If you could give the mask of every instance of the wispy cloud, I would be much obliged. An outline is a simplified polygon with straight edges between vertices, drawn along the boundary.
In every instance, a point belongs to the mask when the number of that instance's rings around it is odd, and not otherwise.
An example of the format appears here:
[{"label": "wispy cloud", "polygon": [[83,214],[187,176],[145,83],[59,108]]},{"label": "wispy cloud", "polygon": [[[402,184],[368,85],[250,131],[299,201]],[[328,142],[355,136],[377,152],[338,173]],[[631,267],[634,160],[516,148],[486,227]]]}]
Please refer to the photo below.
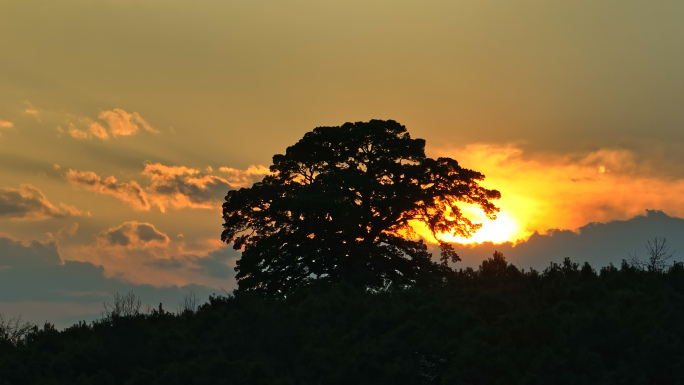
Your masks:
[{"label": "wispy cloud", "polygon": [[109,138],[109,134],[108,134],[106,129],[99,123],[94,121],[88,121],[87,124],[89,131],[93,136],[103,140],[105,140]]},{"label": "wispy cloud", "polygon": [[48,240],[52,241],[56,241],[64,239],[69,237],[73,237],[79,229],[79,225],[77,221],[70,224],[62,227],[55,232],[47,232],[47,236]]},{"label": "wispy cloud", "polygon": [[110,133],[115,137],[120,136],[127,136],[135,134],[139,131],[138,125],[142,126],[147,131],[155,133],[159,133],[159,131],[150,126],[150,124],[141,117],[137,112],[129,113],[122,109],[115,108],[112,110],[106,110],[101,112],[98,117],[108,123]]},{"label": "wispy cloud", "polygon": [[43,110],[39,108],[34,105],[29,101],[24,101],[24,113],[34,117],[38,122],[42,121]]},{"label": "wispy cloud", "polygon": [[110,135],[106,129],[102,124],[87,117],[77,117],[79,116],[68,115],[66,118],[65,128],[60,125],[57,129],[62,134],[66,133],[73,138],[80,139],[89,139],[96,138],[106,140],[110,138]]},{"label": "wispy cloud", "polygon": [[[99,112],[97,119],[86,116],[81,116],[61,111],[56,111],[44,110],[37,107],[29,101],[24,101],[24,113],[33,117],[39,122],[54,123],[59,135],[67,135],[73,138],[82,140],[89,139],[98,139],[105,140],[118,137],[136,135],[141,129],[153,133],[159,133],[159,130],[156,129],[137,112],[129,112],[120,108],[114,108],[110,110],[103,110]],[[10,124],[12,123],[0,120],[0,128],[3,128],[3,122]]]},{"label": "wispy cloud", "polygon": [[[5,129],[10,129],[14,127],[14,123],[13,122],[1,119],[0,120],[0,130]],[[0,132],[0,136],[2,136],[2,132]]]},{"label": "wispy cloud", "polygon": [[65,118],[66,123],[57,127],[59,133],[65,133],[74,138],[79,139],[96,139],[106,140],[112,137],[130,136],[139,132],[141,127],[147,131],[154,133],[160,133],[154,128],[136,112],[129,113],[121,108],[115,108],[114,109],[101,111],[97,117],[107,125],[107,129],[103,124],[88,117],[83,117],[68,114]]},{"label": "wispy cloud", "polygon": [[269,172],[264,166],[250,166],[246,171],[221,166],[220,171],[228,174],[228,178],[212,174],[210,167],[205,171],[184,166],[169,166],[158,163],[146,164],[141,174],[147,182],[143,188],[137,181],[119,182],[114,176],[102,177],[91,171],[83,171],[69,170],[66,175],[66,179],[70,184],[84,189],[114,196],[137,210],[149,210],[153,207],[157,207],[160,211],[164,212],[168,209],[194,208],[199,209],[214,209],[219,206],[228,190],[246,186],[260,179]]},{"label": "wispy cloud", "polygon": [[246,187],[262,179],[267,175],[270,174],[269,168],[261,165],[251,165],[245,170],[241,170],[229,167],[219,167],[220,172],[228,174],[227,179],[230,184],[235,188]]},{"label": "wispy cloud", "polygon": [[93,172],[87,171],[78,171],[69,169],[66,174],[66,180],[73,185],[91,191],[103,194],[111,195],[125,202],[137,210],[149,210],[151,207],[146,194],[138,183],[134,181],[126,182],[119,182],[112,176],[103,178]]},{"label": "wispy cloud", "polygon": [[11,188],[0,188],[0,218],[34,220],[41,220],[51,218],[58,218],[74,216],[80,216],[81,212],[75,207],[60,203],[58,207],[49,202],[43,193],[37,188],[29,184],[22,184],[19,189]]},{"label": "wispy cloud", "polygon": [[77,128],[73,124],[69,124],[69,128],[66,132],[73,138],[80,139],[88,139],[90,136],[88,132]]}]

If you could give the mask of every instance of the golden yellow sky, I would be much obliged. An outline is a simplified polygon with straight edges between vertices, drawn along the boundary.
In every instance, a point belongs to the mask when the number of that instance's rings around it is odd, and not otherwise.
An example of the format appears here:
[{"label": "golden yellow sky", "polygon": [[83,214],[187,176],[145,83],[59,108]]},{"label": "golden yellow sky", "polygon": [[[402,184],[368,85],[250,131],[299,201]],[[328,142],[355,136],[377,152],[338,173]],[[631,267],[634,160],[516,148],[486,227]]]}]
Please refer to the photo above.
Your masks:
[{"label": "golden yellow sky", "polygon": [[[222,222],[218,209],[227,189],[246,186],[264,176],[273,154],[281,153],[314,127],[377,119],[393,119],[406,125],[412,136],[426,139],[428,156],[449,156],[487,176],[484,185],[502,191],[500,221],[486,224],[472,240],[516,241],[554,228],[575,230],[591,222],[626,220],[654,208],[675,217],[684,217],[684,110],[679,106],[684,97],[684,4],[680,1],[586,0],[564,1],[275,1],[34,0],[0,2],[0,239],[12,253],[56,253],[59,269],[76,268],[65,261],[84,262],[98,276],[78,292],[101,293],[116,280],[134,285],[198,285],[211,288],[232,288],[231,268],[239,255],[217,242]],[[13,263],[0,261],[0,272],[15,269]],[[31,301],[47,301],[48,295],[38,293]],[[72,296],[58,301],[78,303]]]}]

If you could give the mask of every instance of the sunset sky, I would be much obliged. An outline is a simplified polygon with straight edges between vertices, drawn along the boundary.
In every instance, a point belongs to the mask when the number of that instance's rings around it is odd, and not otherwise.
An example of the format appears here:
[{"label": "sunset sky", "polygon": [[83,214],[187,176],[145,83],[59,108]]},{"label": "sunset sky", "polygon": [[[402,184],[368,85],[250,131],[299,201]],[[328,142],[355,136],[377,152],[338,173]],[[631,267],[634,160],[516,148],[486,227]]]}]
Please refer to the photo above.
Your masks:
[{"label": "sunset sky", "polygon": [[239,253],[220,243],[222,202],[227,190],[247,186],[265,176],[273,154],[282,153],[314,127],[389,118],[406,125],[413,138],[425,138],[427,156],[448,156],[486,175],[484,186],[502,191],[500,220],[489,223],[471,240],[516,243],[461,246],[462,266],[476,266],[496,248],[521,266],[540,268],[565,256],[600,267],[627,257],[627,251],[642,253],[645,240],[662,234],[684,253],[684,141],[684,1],[581,0],[554,2],[544,0],[436,1],[165,0],[34,0],[0,2],[0,313],[63,325],[97,316],[115,292],[132,290],[153,306],[161,301],[172,311],[181,297],[194,289],[201,297],[235,288],[232,268]]}]

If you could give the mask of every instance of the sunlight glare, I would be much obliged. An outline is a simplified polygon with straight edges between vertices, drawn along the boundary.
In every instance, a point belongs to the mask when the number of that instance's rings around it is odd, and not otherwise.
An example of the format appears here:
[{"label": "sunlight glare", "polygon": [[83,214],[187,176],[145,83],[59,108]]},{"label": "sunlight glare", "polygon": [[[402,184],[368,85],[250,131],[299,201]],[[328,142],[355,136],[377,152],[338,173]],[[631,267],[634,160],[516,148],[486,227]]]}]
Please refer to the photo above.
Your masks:
[{"label": "sunlight glare", "polygon": [[485,218],[477,221],[484,225],[469,238],[464,238],[459,236],[455,237],[448,234],[441,235],[439,239],[449,242],[455,242],[463,244],[489,242],[497,243],[514,242],[520,237],[519,225],[515,219],[505,214],[499,213],[496,220],[490,220]]}]

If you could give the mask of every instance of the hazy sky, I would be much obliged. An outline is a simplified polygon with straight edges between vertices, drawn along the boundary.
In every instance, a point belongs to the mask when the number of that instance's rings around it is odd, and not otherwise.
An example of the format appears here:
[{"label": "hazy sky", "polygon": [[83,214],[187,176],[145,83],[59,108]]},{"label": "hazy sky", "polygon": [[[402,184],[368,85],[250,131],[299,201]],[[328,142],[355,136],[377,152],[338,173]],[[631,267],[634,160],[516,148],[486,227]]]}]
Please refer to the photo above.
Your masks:
[{"label": "hazy sky", "polygon": [[[428,156],[449,156],[487,176],[485,185],[502,191],[500,222],[484,225],[482,240],[510,241],[555,228],[577,230],[591,222],[626,221],[651,209],[662,210],[667,218],[684,217],[684,61],[684,1],[579,0],[571,1],[306,1],[54,0],[0,1],[0,277],[0,312],[65,319],[98,312],[114,291],[131,289],[150,297],[142,300],[154,304],[195,289],[203,294],[235,287],[231,269],[239,254],[220,244],[220,204],[227,190],[248,185],[264,176],[273,154],[280,153],[315,127],[376,119],[393,119],[407,126],[412,136],[426,139]],[[31,291],[24,296],[6,293],[19,290]],[[524,243],[517,250],[533,250]]]}]

